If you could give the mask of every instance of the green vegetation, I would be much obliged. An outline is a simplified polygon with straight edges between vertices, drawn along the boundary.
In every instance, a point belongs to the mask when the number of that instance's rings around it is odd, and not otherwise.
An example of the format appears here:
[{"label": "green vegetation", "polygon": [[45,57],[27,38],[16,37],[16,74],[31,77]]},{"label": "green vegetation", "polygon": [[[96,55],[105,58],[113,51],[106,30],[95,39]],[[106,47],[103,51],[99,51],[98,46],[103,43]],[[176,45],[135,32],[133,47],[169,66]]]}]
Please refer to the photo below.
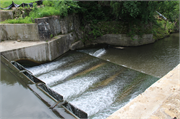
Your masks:
[{"label": "green vegetation", "polygon": [[72,13],[76,13],[76,12],[79,7],[76,1],[70,1],[60,0],[54,1],[48,0],[44,0],[42,6],[37,6],[35,3],[33,8],[21,8],[23,7],[17,8],[21,11],[24,11],[28,9],[31,9],[31,11],[26,17],[22,17],[20,16],[17,18],[9,20],[4,21],[1,23],[33,23],[35,18],[39,18],[44,17],[55,15],[61,15],[59,16],[63,17],[67,15]]},{"label": "green vegetation", "polygon": [[[179,1],[79,1],[51,0],[44,0],[43,5],[39,6],[34,4],[34,8],[18,8],[22,11],[28,11],[26,15],[20,15],[15,18],[16,19],[4,21],[3,23],[33,23],[35,18],[45,17],[55,15],[59,15],[63,17],[69,14],[75,13],[79,14],[81,26],[81,30],[83,31],[84,36],[83,40],[92,40],[96,38],[105,34],[127,34],[133,38],[135,34],[142,36],[143,34],[152,33],[154,34],[154,38],[157,39],[161,38],[167,35],[171,32],[177,31],[180,28],[176,27],[179,25]],[[164,15],[168,20],[164,20],[158,17],[157,11]],[[18,4],[19,0],[13,1]],[[3,5],[7,2],[1,1]],[[6,1],[11,3],[10,0]],[[31,2],[29,0],[25,2]]]},{"label": "green vegetation", "polygon": [[43,3],[44,6],[41,6],[39,9],[36,5],[33,9],[29,16],[33,18],[37,18],[50,16],[55,15],[65,16],[73,12],[76,12],[76,9],[80,8],[79,7],[77,3],[78,2],[72,1],[66,1],[60,0],[54,1],[44,0]]},{"label": "green vegetation", "polygon": [[[137,34],[141,36],[146,33],[153,33],[155,36],[156,34],[155,39],[158,39],[164,36],[169,34],[169,32],[173,32],[179,21],[178,17],[179,15],[179,1],[108,1],[91,1],[87,2],[80,2],[78,3],[81,8],[79,13],[81,17],[82,29],[85,33],[84,39],[86,40],[90,40],[95,39],[100,36],[109,33],[117,34],[125,33],[132,37]],[[155,12],[157,11],[163,14],[166,18],[167,16],[167,21],[163,20],[162,18],[158,19],[157,16],[159,15]],[[160,36],[158,35],[160,32],[160,35],[162,31],[164,35]],[[117,23],[116,25],[112,24],[116,22]]]},{"label": "green vegetation", "polygon": [[157,39],[155,40],[160,39],[161,39],[165,37],[166,36],[170,35],[171,32],[175,32],[176,30],[175,25],[176,24],[168,21],[166,21],[159,19],[161,20],[157,20],[157,25],[154,25],[152,31],[154,39]]},{"label": "green vegetation", "polygon": [[[24,1],[22,0],[0,0],[0,6],[1,8],[5,8],[12,4],[12,1],[16,4],[20,4],[19,5],[23,3]],[[26,3],[31,3],[35,1],[36,0],[25,0],[25,4]]]}]

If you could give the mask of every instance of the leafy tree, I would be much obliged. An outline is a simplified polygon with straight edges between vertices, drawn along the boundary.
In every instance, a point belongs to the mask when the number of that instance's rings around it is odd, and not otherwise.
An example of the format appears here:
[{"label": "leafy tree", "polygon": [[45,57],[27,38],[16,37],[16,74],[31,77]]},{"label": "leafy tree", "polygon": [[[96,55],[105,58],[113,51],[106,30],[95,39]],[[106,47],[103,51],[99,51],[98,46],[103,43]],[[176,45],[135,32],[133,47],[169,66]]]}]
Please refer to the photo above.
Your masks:
[{"label": "leafy tree", "polygon": [[[142,26],[146,24],[153,24],[151,23],[157,24],[155,17],[156,11],[158,11],[168,18],[171,22],[172,21],[178,18],[179,14],[179,8],[178,1],[111,1],[111,3],[110,4],[113,10],[113,14],[115,15],[117,20],[120,20],[125,22],[128,29],[127,33],[131,36],[136,35],[134,34],[139,34],[143,33],[143,30],[139,31],[138,32],[137,27]],[[141,26],[140,24],[141,22]]]},{"label": "leafy tree", "polygon": [[162,2],[158,2],[159,6],[157,9],[157,11],[164,15],[169,21],[174,22],[179,16],[179,4],[180,2],[178,1],[160,1]]}]

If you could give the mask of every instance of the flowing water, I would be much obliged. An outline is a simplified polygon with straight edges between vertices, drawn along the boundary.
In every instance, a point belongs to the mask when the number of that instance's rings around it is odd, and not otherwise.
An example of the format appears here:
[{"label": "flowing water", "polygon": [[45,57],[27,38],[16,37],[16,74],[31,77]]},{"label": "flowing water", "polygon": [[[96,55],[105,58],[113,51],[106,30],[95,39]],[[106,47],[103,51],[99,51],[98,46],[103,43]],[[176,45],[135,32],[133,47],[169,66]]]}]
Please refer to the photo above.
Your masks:
[{"label": "flowing water", "polygon": [[156,43],[135,47],[111,47],[106,49],[104,48],[91,48],[83,50],[78,51],[83,52],[108,61],[133,69],[159,78],[165,75],[166,74],[176,66],[179,64],[180,60],[180,54],[179,56],[180,51],[179,46],[180,46],[179,41],[179,33],[175,33],[170,35],[170,37],[165,38],[155,42]]},{"label": "flowing water", "polygon": [[[116,47],[104,48],[93,48],[82,50],[75,51],[71,51],[65,54],[54,61],[36,66],[26,68],[33,73],[33,75],[37,77],[41,80],[46,83],[49,88],[63,96],[64,100],[68,101],[70,104],[87,113],[90,119],[104,119],[123,106],[138,95],[145,91],[146,89],[161,77],[176,66],[179,62],[179,34],[173,34],[168,38],[157,41],[156,43],[143,46],[135,47],[122,47],[114,48]],[[40,115],[35,115],[35,117],[40,118],[49,118],[49,116],[53,118],[57,118],[55,114],[41,105],[40,107],[38,106],[39,102],[30,94],[28,94],[28,89],[22,88],[21,83],[17,83],[13,75],[8,74],[8,69],[3,66],[1,68],[1,73],[6,74],[1,76],[2,80],[1,81],[2,88],[5,89],[5,93],[3,93],[3,102],[8,98],[11,98],[5,94],[15,95],[19,97],[17,93],[9,93],[7,89],[12,87],[12,89],[17,92],[22,92],[23,89],[26,95],[30,95],[25,98],[25,100],[32,99],[37,103],[28,103],[30,105],[26,105],[27,103],[22,103],[22,105],[18,105],[21,98],[19,98],[16,100],[8,103],[1,103],[5,109],[3,113],[6,117],[11,110],[8,109],[8,105],[13,104],[12,110],[19,109],[11,113],[11,117],[18,115],[23,115],[23,111],[29,112],[26,108],[22,108],[23,110],[19,110],[23,105],[27,106],[29,110],[33,110],[31,113],[24,114],[25,116],[29,116],[31,114],[35,111]],[[39,107],[34,110],[32,109],[33,104]],[[41,114],[45,112],[49,115]],[[13,81],[9,84],[8,83],[9,81]]]},{"label": "flowing water", "polygon": [[[153,83],[158,80],[158,78],[121,66],[108,62],[87,54],[75,51],[72,51],[67,53],[62,57],[53,62],[48,63],[33,67],[27,69],[33,73],[37,77],[41,80],[46,83],[46,85],[54,91],[62,95],[64,99],[77,108],[87,113],[89,118],[105,118],[111,114],[136,96],[144,91],[148,87]],[[98,55],[105,50],[103,49],[98,50],[94,54]]]}]

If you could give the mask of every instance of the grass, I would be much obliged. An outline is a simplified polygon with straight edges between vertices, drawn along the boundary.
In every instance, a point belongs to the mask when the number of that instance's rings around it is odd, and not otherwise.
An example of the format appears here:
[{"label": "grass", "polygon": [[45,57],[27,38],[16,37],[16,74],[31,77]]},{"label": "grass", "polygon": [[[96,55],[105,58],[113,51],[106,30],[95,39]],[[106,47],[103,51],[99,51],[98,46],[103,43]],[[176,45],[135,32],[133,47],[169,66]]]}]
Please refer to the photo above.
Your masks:
[{"label": "grass", "polygon": [[[67,15],[69,10],[73,10],[72,11],[77,8],[79,8],[78,4],[74,1],[67,1],[63,0],[53,1],[44,0],[43,3],[43,5],[39,6],[38,7],[35,3],[33,6],[33,8],[17,8],[21,11],[26,11],[27,9],[31,9],[31,12],[29,13],[28,14],[23,20],[22,15],[17,15],[19,16],[12,20],[13,19],[11,19],[1,22],[2,23],[13,23],[11,24],[20,23],[33,23],[33,20],[37,18],[46,17],[54,15],[60,15],[62,17]],[[4,6],[6,4],[10,5],[11,3],[11,1],[9,0],[5,1],[1,1],[1,2]],[[20,3],[21,5],[22,1],[22,0],[17,0],[13,1],[17,4]],[[27,4],[29,2],[34,2],[31,0],[26,0]],[[48,3],[53,3],[53,5],[48,5]]]},{"label": "grass", "polygon": [[9,23],[10,24],[19,24],[24,23],[28,24],[33,23],[30,17],[26,17],[23,19],[24,18],[13,19],[9,19],[5,21],[1,22],[0,23],[3,24]]},{"label": "grass", "polygon": [[20,23],[33,23],[32,19],[34,20],[36,18],[46,17],[54,15],[58,15],[63,14],[65,15],[66,11],[61,8],[61,10],[57,9],[54,7],[48,7],[50,6],[43,7],[43,6],[39,8],[37,7],[32,9],[34,10],[28,14],[30,15],[24,18],[20,17],[16,19],[9,19],[5,21],[1,22],[4,23],[13,23],[11,24]]},{"label": "grass", "polygon": [[34,0],[0,0],[0,6],[1,8],[5,8],[12,4],[12,1],[16,4],[20,5],[21,4],[24,2],[25,3],[30,3],[36,1]]}]

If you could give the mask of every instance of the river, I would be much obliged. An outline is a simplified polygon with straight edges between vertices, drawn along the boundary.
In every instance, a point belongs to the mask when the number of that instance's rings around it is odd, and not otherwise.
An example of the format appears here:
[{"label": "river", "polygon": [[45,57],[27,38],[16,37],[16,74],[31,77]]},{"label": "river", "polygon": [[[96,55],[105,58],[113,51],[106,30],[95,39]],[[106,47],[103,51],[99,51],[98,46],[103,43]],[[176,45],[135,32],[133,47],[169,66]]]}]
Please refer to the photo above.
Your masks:
[{"label": "river", "polygon": [[175,33],[170,35],[171,36],[157,41],[154,43],[146,45],[135,47],[122,47],[118,48],[112,47],[106,49],[104,48],[92,48],[83,50],[79,50],[81,51],[105,60],[133,69],[160,78],[166,74],[176,66],[179,64],[180,60],[180,54],[179,56],[180,51],[179,46],[180,46],[179,41],[179,33]]},{"label": "river", "polygon": [[[126,104],[164,75],[176,66],[179,62],[179,34],[172,34],[168,37],[160,40],[152,44],[135,47],[115,47],[103,48],[99,47],[73,51],[69,52],[52,62],[27,68],[29,70],[37,77],[46,83],[48,87],[62,95],[66,100],[76,107],[86,112],[90,118],[104,119],[114,112]],[[17,78],[15,74],[11,73],[9,68],[1,62],[1,79],[0,83],[1,93],[1,118],[33,118],[59,118],[61,117],[48,108],[48,106],[29,89],[27,85]]]}]

